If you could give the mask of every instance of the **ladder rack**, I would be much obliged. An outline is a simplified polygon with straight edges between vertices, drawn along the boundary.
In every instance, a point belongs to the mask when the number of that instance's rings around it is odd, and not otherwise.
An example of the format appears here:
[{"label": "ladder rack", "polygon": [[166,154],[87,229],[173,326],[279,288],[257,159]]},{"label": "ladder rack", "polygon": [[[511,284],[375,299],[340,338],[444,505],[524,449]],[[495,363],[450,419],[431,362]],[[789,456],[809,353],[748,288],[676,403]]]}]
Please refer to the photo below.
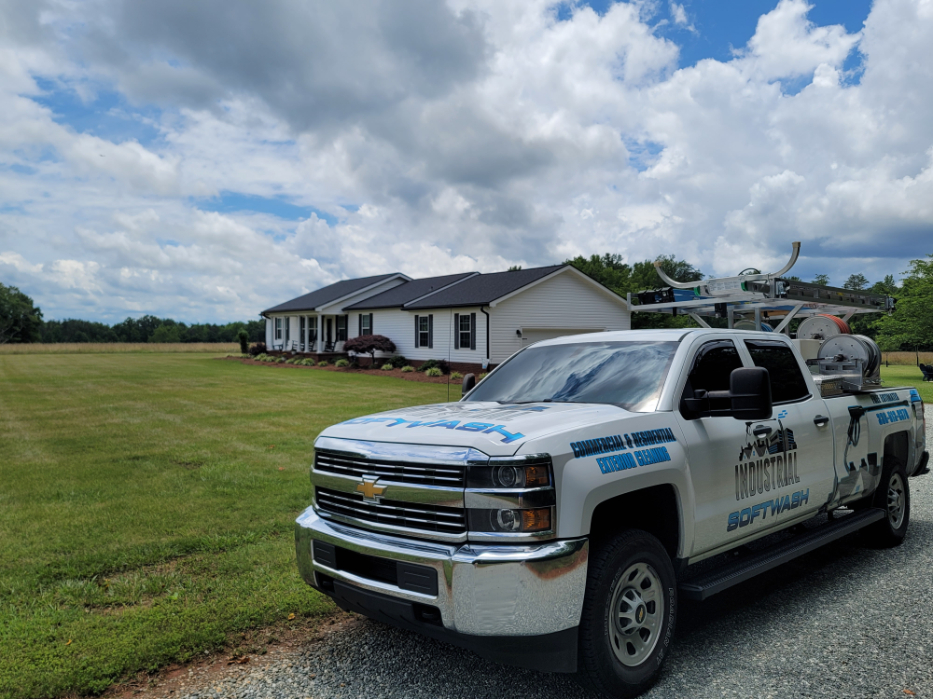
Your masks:
[{"label": "ladder rack", "polygon": [[865,291],[845,289],[786,279],[779,275],[786,273],[795,262],[799,253],[800,243],[795,241],[792,259],[780,272],[772,274],[756,274],[683,283],[669,278],[661,269],[659,263],[655,263],[659,275],[669,286],[664,288],[627,295],[631,312],[665,313],[672,315],[688,315],[703,327],[711,327],[703,319],[707,317],[726,318],[730,329],[737,319],[754,319],[756,328],[761,327],[762,320],[781,319],[774,332],[787,332],[791,320],[820,314],[837,315],[847,322],[855,314],[893,311],[895,299]]}]

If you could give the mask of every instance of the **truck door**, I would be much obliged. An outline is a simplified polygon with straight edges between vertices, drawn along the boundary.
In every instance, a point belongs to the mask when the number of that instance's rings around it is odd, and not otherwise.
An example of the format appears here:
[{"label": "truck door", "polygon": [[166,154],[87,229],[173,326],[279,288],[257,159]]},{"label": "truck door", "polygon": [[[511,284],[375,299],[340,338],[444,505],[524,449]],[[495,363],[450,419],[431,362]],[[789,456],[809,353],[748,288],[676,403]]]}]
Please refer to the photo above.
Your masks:
[{"label": "truck door", "polygon": [[[752,507],[762,502],[770,502],[767,512],[743,528],[753,532],[757,529],[780,525],[801,515],[814,514],[828,502],[833,492],[835,479],[833,430],[824,400],[811,390],[812,383],[804,376],[797,355],[791,347],[779,340],[748,340],[743,341],[754,365],[768,369],[772,388],[773,416],[777,422],[777,433],[769,436],[768,463],[762,475],[769,476],[770,489],[764,489],[757,470],[753,492],[750,480],[747,500],[743,488],[743,502]],[[763,520],[758,527],[757,519]]]},{"label": "truck door", "polygon": [[[746,424],[730,417],[701,417],[687,409],[683,398],[692,398],[697,390],[714,391],[729,390],[731,370],[743,367],[743,361],[733,341],[728,339],[707,341],[697,349],[690,367],[681,397],[677,419],[686,440],[686,449],[695,502],[695,537],[691,555],[696,555],[713,549],[734,538],[734,534],[727,533],[728,514],[735,509],[734,466],[745,443]],[[711,409],[729,406],[710,405]]]}]

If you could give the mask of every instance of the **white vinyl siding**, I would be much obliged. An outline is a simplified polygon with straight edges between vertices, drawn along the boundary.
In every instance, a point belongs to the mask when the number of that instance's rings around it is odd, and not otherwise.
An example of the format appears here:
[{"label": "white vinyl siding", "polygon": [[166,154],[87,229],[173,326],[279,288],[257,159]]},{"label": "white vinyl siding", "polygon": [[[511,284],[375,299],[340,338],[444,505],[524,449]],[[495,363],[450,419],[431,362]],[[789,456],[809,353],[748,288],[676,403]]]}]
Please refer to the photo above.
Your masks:
[{"label": "white vinyl siding", "polygon": [[[623,300],[615,301],[605,292],[569,270],[531,287],[501,302],[489,310],[491,317],[491,363],[498,364],[529,343],[516,331],[526,329],[539,340],[547,330],[564,330],[570,332],[593,331],[628,330],[631,326],[631,316]],[[478,316],[478,326],[486,319]],[[481,343],[477,336],[477,349]]]}]

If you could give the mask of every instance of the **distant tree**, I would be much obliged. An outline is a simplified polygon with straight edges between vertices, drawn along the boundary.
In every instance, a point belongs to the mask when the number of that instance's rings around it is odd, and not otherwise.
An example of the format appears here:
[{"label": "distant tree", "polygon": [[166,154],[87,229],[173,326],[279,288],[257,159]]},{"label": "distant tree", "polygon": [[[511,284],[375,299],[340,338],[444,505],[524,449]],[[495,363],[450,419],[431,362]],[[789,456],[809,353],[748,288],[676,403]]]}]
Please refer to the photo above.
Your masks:
[{"label": "distant tree", "polygon": [[249,351],[249,336],[248,332],[244,328],[237,333],[237,339],[240,345],[241,350],[241,354],[247,355]]},{"label": "distant tree", "polygon": [[513,265],[515,266],[510,266],[507,271],[511,272],[512,271],[519,271],[523,268],[522,267],[521,265]]},{"label": "distant tree", "polygon": [[812,283],[819,285],[825,286],[829,284],[829,276],[825,274],[817,274],[814,278]]},{"label": "distant tree", "polygon": [[[581,256],[565,261],[623,297],[627,294],[665,286],[658,273],[653,260],[645,260],[629,265],[620,254],[606,253],[602,256],[594,255],[588,258]],[[637,328],[696,327],[694,321],[688,317],[653,313],[638,313],[633,316],[632,327]],[[688,262],[676,258],[672,255],[658,257],[657,261],[666,274],[675,280],[681,282],[699,281],[703,279],[703,273]]]},{"label": "distant tree", "polygon": [[876,323],[878,344],[884,351],[909,350],[933,350],[933,255],[929,255],[927,259],[916,259],[911,261],[907,276],[903,281],[893,313],[882,317]]},{"label": "distant tree", "polygon": [[149,337],[148,342],[155,343],[176,343],[181,342],[181,328],[176,324],[170,324],[166,323],[157,327]]},{"label": "distant tree", "polygon": [[860,291],[865,289],[870,285],[868,280],[862,273],[856,273],[850,275],[843,285],[845,289]]},{"label": "distant tree", "polygon": [[389,338],[382,335],[365,335],[349,339],[344,342],[343,349],[348,352],[356,354],[370,354],[372,359],[373,364],[375,364],[375,354],[377,351],[387,353],[395,353],[396,347]]},{"label": "distant tree", "polygon": [[797,282],[802,282],[802,280],[799,276],[795,275],[789,275],[782,278],[788,281]]},{"label": "distant tree", "polygon": [[0,282],[0,345],[8,343],[29,343],[41,340],[42,313],[30,297],[14,286],[6,286]]},{"label": "distant tree", "polygon": [[896,296],[900,290],[896,283],[894,276],[889,274],[885,276],[884,280],[876,283],[871,286],[870,290],[873,294],[892,296]]}]

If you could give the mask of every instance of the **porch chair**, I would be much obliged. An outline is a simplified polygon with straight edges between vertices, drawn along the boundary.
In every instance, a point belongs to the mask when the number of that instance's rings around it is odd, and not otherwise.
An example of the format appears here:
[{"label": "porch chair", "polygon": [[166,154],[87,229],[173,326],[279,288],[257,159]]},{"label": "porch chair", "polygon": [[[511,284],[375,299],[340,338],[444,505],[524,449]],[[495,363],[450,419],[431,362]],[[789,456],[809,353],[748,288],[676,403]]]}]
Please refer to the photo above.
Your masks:
[{"label": "porch chair", "polygon": [[336,342],[332,340],[327,340],[329,341],[325,341],[324,353],[333,353],[335,350],[335,346]]}]

